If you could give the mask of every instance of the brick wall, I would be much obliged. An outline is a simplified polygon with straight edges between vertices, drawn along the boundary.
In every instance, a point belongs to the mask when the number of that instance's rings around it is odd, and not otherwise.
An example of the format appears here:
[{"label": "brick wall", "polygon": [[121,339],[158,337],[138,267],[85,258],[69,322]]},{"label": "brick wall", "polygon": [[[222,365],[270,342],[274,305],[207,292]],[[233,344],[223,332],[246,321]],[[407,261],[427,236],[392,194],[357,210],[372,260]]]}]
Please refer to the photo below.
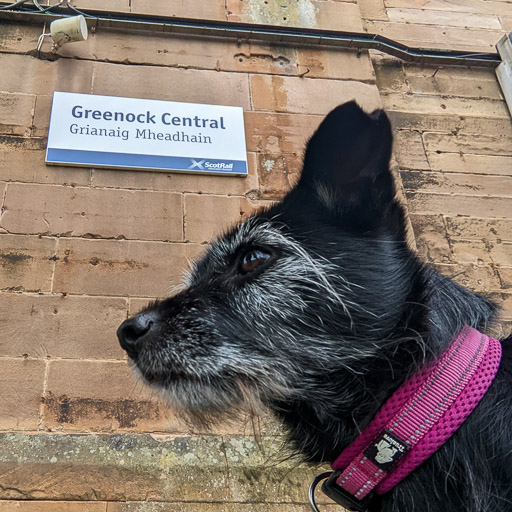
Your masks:
[{"label": "brick wall", "polygon": [[[34,512],[305,511],[306,488],[317,469],[280,461],[283,457],[279,426],[266,417],[260,426],[263,454],[249,424],[222,425],[213,432],[192,432],[153,395],[132,379],[114,334],[119,323],[153,298],[165,296],[180,280],[188,261],[203,252],[205,243],[230,224],[282,195],[298,175],[304,142],[330,108],[353,97],[368,109],[384,105],[393,120],[396,136],[393,166],[401,179],[400,188],[409,212],[414,240],[422,257],[466,286],[491,296],[503,306],[503,333],[512,327],[512,130],[510,118],[492,70],[409,65],[377,53],[262,44],[158,34],[97,30],[86,42],[62,47],[58,61],[39,60],[33,55],[42,27],[6,21],[0,25],[0,434],[0,512]],[[243,106],[245,115],[249,169],[247,179],[45,166],[44,153],[53,90]],[[512,25],[512,3],[480,0],[462,2],[382,0],[339,1],[209,0],[190,2],[167,0],[75,0],[77,7],[381,33],[412,45],[488,51]]]}]

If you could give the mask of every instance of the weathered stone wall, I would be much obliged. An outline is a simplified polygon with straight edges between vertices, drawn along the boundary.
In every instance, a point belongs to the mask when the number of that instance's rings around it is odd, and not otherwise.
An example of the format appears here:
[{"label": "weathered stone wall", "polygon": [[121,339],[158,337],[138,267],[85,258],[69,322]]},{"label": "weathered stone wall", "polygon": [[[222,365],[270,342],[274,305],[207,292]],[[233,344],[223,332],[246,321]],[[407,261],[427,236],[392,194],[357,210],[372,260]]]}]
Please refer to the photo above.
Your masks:
[{"label": "weathered stone wall", "polygon": [[419,67],[383,59],[374,63],[383,105],[389,111],[397,129],[395,151],[417,245],[420,254],[443,273],[472,289],[492,297],[504,306],[502,330],[498,335],[509,332],[512,319],[511,273],[512,255],[512,127],[509,115],[492,71],[460,68],[439,69],[426,66]]},{"label": "weathered stone wall", "polygon": [[[265,417],[261,426],[263,454],[249,424],[223,425],[214,432],[192,432],[129,374],[125,358],[114,337],[118,324],[153,298],[162,297],[179,281],[188,261],[204,251],[204,244],[222,229],[283,194],[298,175],[304,144],[324,115],[334,106],[353,97],[368,109],[384,106],[395,123],[395,166],[419,253],[443,272],[504,305],[503,331],[512,325],[512,130],[510,118],[492,70],[408,65],[382,54],[240,42],[152,33],[97,30],[87,42],[62,47],[55,62],[37,59],[34,52],[42,27],[2,21],[0,33],[0,511],[43,512],[306,511],[306,488],[317,469],[284,462],[279,427]],[[44,155],[52,94],[54,90],[240,106],[244,107],[250,172],[247,179],[45,166]],[[512,3],[487,0],[443,1],[361,0],[357,3],[332,0],[204,0],[200,2],[165,0],[75,0],[74,5],[85,8],[380,33],[412,45],[487,51],[512,27]]]}]

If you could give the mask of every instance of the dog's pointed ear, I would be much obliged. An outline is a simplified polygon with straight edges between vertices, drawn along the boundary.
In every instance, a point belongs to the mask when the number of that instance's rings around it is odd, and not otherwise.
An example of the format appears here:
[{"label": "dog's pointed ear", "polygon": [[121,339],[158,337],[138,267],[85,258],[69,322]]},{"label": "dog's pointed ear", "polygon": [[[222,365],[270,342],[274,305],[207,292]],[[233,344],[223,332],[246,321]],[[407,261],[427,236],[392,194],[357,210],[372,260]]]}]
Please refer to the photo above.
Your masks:
[{"label": "dog's pointed ear", "polygon": [[388,167],[392,148],[392,132],[390,122],[383,110],[376,110],[368,115],[353,101],[339,106],[328,114],[310,140],[307,146],[300,184],[313,188],[323,202],[343,208],[351,205],[371,202],[373,208],[385,202],[391,202],[395,193],[394,184]]}]

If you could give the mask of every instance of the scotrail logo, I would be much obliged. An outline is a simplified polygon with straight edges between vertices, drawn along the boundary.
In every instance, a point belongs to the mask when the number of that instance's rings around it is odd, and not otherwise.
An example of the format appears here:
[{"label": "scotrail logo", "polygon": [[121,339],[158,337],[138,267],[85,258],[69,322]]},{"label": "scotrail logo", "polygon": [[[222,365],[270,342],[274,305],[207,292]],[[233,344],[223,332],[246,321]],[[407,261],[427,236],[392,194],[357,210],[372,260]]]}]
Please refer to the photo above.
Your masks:
[{"label": "scotrail logo", "polygon": [[233,166],[234,166],[233,162],[228,163],[224,162],[211,162],[207,160],[201,160],[191,159],[191,165],[189,166],[189,170],[233,170]]}]

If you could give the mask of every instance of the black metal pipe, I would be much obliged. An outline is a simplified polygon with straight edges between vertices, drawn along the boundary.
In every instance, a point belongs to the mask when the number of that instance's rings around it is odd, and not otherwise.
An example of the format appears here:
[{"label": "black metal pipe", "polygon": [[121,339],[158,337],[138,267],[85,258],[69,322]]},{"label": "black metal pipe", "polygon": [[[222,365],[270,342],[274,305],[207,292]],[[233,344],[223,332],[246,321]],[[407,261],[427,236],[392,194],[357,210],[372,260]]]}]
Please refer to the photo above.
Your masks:
[{"label": "black metal pipe", "polygon": [[81,9],[80,11],[67,8],[56,7],[44,12],[24,7],[14,10],[0,10],[0,18],[23,21],[36,22],[50,21],[75,15],[79,12],[85,15],[96,28],[112,28],[159,31],[169,33],[202,36],[212,36],[245,40],[256,40],[266,42],[307,45],[315,45],[356,49],[375,49],[410,62],[417,62],[429,64],[456,64],[470,66],[496,67],[501,61],[499,54],[423,48],[413,48],[376,34],[337,31],[309,28],[302,28],[234,22],[193,19],[114,12],[107,12]]}]

